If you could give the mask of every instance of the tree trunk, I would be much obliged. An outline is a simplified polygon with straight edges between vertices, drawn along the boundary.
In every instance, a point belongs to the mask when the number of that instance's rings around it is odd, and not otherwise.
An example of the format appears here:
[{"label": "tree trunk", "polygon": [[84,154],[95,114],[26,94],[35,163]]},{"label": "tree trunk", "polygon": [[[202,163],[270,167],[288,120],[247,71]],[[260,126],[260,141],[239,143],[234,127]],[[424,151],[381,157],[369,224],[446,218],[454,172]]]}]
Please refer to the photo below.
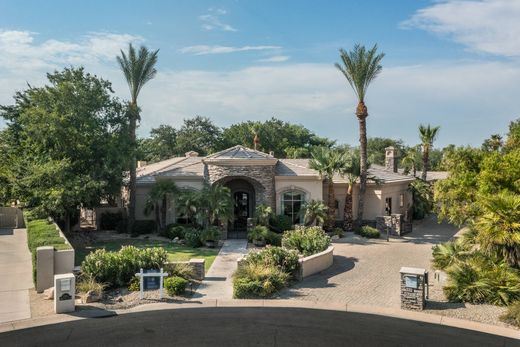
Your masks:
[{"label": "tree trunk", "polygon": [[161,210],[161,223],[160,228],[163,229],[166,227],[166,223],[167,205],[167,199],[166,194],[164,197],[163,195]]},{"label": "tree trunk", "polygon": [[65,211],[64,216],[65,230],[63,231],[67,234],[70,233],[70,213],[67,211]]},{"label": "tree trunk", "polygon": [[352,231],[353,229],[353,201],[352,190],[352,186],[350,183],[349,185],[345,199],[344,214],[344,229],[347,231]]},{"label": "tree trunk", "polygon": [[129,126],[130,150],[130,167],[129,171],[130,175],[129,188],[129,195],[128,218],[128,232],[130,233],[133,227],[135,221],[136,207],[136,140],[136,132],[137,112],[137,107],[136,103],[130,103],[130,122]]},{"label": "tree trunk", "polygon": [[427,172],[429,168],[429,149],[426,145],[423,150],[423,168],[421,177],[425,182],[427,178]]},{"label": "tree trunk", "polygon": [[329,230],[333,230],[335,223],[335,197],[334,192],[333,179],[331,178],[327,178],[328,184],[328,215],[327,226]]},{"label": "tree trunk", "polygon": [[360,135],[359,139],[360,143],[360,184],[358,200],[358,206],[356,222],[356,228],[360,228],[363,222],[364,202],[366,187],[368,165],[367,164],[367,142],[366,123],[366,119],[368,116],[367,108],[362,100],[357,105],[356,113],[359,123],[359,131]]}]

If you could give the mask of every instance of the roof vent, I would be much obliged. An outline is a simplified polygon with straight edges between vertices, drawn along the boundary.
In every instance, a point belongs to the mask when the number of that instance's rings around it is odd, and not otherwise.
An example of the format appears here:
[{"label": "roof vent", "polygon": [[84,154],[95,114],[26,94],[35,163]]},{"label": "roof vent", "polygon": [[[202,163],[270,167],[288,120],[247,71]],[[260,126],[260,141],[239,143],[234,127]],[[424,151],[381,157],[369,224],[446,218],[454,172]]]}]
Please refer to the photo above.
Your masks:
[{"label": "roof vent", "polygon": [[185,156],[188,157],[198,157],[199,155],[199,153],[195,151],[189,151],[185,153]]}]

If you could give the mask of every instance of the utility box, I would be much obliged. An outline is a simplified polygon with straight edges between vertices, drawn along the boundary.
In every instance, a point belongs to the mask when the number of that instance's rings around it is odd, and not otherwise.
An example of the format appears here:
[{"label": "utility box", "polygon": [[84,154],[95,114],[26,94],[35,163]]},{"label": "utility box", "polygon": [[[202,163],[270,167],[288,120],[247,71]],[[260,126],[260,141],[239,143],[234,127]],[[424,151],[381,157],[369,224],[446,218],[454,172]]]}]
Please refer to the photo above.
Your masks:
[{"label": "utility box", "polygon": [[403,267],[400,269],[401,299],[401,308],[411,310],[422,310],[424,309],[427,296],[428,284],[428,273],[425,269],[408,267]]},{"label": "utility box", "polygon": [[54,286],[55,290],[54,295],[54,309],[55,313],[66,313],[75,311],[75,276],[71,273],[54,275]]}]

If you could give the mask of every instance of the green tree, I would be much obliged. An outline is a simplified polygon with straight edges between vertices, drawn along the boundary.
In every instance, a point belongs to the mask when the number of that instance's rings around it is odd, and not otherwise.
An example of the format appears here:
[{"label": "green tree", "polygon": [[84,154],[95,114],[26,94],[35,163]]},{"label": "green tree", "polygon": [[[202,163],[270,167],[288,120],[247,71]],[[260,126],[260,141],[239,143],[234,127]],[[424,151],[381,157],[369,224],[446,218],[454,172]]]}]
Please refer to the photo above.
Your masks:
[{"label": "green tree", "polygon": [[181,154],[178,150],[177,145],[177,131],[174,127],[167,125],[160,125],[159,127],[153,128],[150,132],[150,137],[145,139],[140,139],[138,147],[139,149],[137,158],[149,162],[155,162],[168,159]]},{"label": "green tree", "polygon": [[413,219],[422,219],[426,217],[432,211],[433,207],[433,190],[431,185],[427,182],[419,179],[415,179],[409,186],[409,191],[411,191],[413,200]]},{"label": "green tree", "polygon": [[154,78],[157,72],[155,67],[158,57],[158,50],[152,52],[142,45],[137,53],[132,44],[129,43],[128,54],[121,50],[121,55],[117,56],[117,60],[123,73],[129,88],[131,97],[128,110],[129,122],[129,143],[131,151],[131,155],[129,171],[129,209],[128,230],[132,230],[132,227],[135,220],[136,196],[136,154],[137,150],[136,131],[138,121],[140,121],[140,110],[137,103],[138,96],[144,85]]},{"label": "green tree", "polygon": [[273,211],[271,207],[267,205],[263,204],[261,204],[255,207],[255,218],[257,219],[257,223],[260,225],[268,227],[270,218],[273,216]]},{"label": "green tree", "polygon": [[150,192],[146,201],[144,213],[147,215],[153,211],[155,214],[156,225],[160,230],[164,230],[166,226],[167,211],[170,204],[172,200],[173,196],[179,192],[179,190],[174,182],[169,180],[162,180],[155,183]]},{"label": "green tree", "polygon": [[391,146],[397,149],[397,156],[401,156],[404,150],[404,145],[402,140],[396,140],[388,138],[376,137],[369,137],[367,144],[367,149],[368,161],[373,164],[381,165],[385,165],[385,149]]},{"label": "green tree", "polygon": [[429,169],[429,155],[439,131],[440,127],[439,126],[435,127],[431,127],[429,123],[426,127],[422,123],[419,127],[420,140],[422,144],[423,164],[421,179],[426,180],[427,176],[427,172]]},{"label": "green tree", "polygon": [[500,151],[503,146],[502,136],[498,134],[494,134],[484,141],[481,147],[483,151],[491,152],[496,151]]},{"label": "green tree", "polygon": [[365,98],[368,87],[382,70],[381,62],[385,53],[377,53],[377,44],[367,51],[365,47],[358,44],[356,44],[351,52],[347,52],[341,48],[340,55],[343,65],[336,63],[335,66],[343,73],[350,85],[354,90],[358,98],[358,103],[355,113],[358,119],[359,124],[360,146],[360,186],[358,204],[357,222],[360,226],[363,220],[364,202],[368,171],[367,146],[367,140],[366,119],[368,116],[368,111],[365,102]]},{"label": "green tree", "polygon": [[209,225],[214,225],[219,223],[224,225],[234,217],[234,204],[231,196],[231,192],[229,188],[219,184],[211,184],[213,185],[205,184],[201,192],[201,197],[199,200],[200,206],[198,210],[198,219],[204,222],[200,223],[206,227]]},{"label": "green tree", "polygon": [[341,169],[345,166],[345,158],[341,153],[327,148],[319,147],[312,152],[312,157],[309,161],[309,167],[317,171],[322,178],[327,182],[327,205],[328,217],[326,223],[327,228],[331,229],[334,227],[335,219],[336,204],[333,181],[334,175],[340,173]]},{"label": "green tree", "polygon": [[516,120],[511,122],[509,126],[509,131],[507,135],[507,137],[504,148],[508,151],[511,150],[516,149],[520,149],[520,118]]},{"label": "green tree", "polygon": [[508,192],[504,192],[486,197],[482,203],[483,209],[483,213],[475,222],[474,227],[477,232],[476,240],[480,245],[482,250],[492,255],[496,255],[506,261],[511,266],[520,268],[520,195]]},{"label": "green tree", "polygon": [[188,223],[195,223],[195,217],[199,211],[201,196],[200,192],[198,191],[186,189],[181,189],[177,195],[175,201],[176,211],[179,216],[185,217]]},{"label": "green tree", "polygon": [[313,199],[303,205],[304,215],[304,222],[306,226],[310,226],[316,223],[316,225],[323,225],[327,219],[327,213],[328,207],[324,205],[322,201],[315,200]]},{"label": "green tree", "polygon": [[98,205],[102,199],[113,201],[119,194],[122,183],[122,173],[128,160],[126,133],[128,129],[125,107],[113,94],[110,82],[84,72],[83,68],[67,68],[62,71],[47,75],[49,84],[40,88],[31,87],[23,92],[16,93],[14,106],[0,106],[0,115],[7,120],[6,136],[2,137],[3,147],[8,152],[11,200],[21,200],[22,206],[33,209],[44,216],[51,216],[64,222],[65,230],[69,230],[71,216],[77,212],[78,206],[92,207]]},{"label": "green tree", "polygon": [[216,126],[210,119],[206,117],[197,116],[190,119],[185,119],[182,126],[177,133],[177,153],[181,155],[189,151],[197,151],[201,156],[205,156],[221,149],[221,129]]},{"label": "green tree", "polygon": [[417,147],[410,147],[406,152],[406,153],[401,160],[401,164],[404,168],[405,169],[405,173],[408,174],[411,170],[412,172],[414,177],[416,177],[417,169],[418,164],[420,155]]}]

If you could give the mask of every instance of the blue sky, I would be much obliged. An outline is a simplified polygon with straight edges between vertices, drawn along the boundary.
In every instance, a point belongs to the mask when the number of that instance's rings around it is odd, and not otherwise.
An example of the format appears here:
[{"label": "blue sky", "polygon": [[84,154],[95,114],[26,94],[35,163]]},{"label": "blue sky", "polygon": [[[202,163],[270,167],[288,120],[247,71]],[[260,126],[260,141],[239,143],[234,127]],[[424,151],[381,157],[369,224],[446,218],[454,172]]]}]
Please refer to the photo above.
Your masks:
[{"label": "blue sky", "polygon": [[520,1],[499,0],[437,1],[413,0],[386,1],[306,1],[90,1],[81,3],[68,1],[4,1],[0,2],[0,104],[10,103],[14,91],[24,88],[26,82],[36,85],[44,83],[45,72],[71,65],[84,65],[88,70],[112,81],[118,97],[127,98],[128,92],[114,60],[115,55],[130,42],[160,49],[157,78],[144,88],[140,102],[144,114],[139,134],[145,136],[151,128],[163,123],[178,126],[183,119],[198,114],[210,117],[221,127],[243,120],[263,120],[273,116],[289,121],[303,124],[317,133],[350,144],[357,142],[357,123],[353,114],[356,99],[345,79],[332,65],[338,60],[338,48],[349,49],[357,42],[369,45],[376,43],[386,54],[383,72],[369,90],[367,100],[370,116],[368,122],[368,135],[400,138],[410,144],[417,143],[417,124],[429,122],[442,127],[438,142],[439,147],[449,143],[478,145],[492,133],[505,133],[508,122],[520,116],[518,99],[520,40]]}]

